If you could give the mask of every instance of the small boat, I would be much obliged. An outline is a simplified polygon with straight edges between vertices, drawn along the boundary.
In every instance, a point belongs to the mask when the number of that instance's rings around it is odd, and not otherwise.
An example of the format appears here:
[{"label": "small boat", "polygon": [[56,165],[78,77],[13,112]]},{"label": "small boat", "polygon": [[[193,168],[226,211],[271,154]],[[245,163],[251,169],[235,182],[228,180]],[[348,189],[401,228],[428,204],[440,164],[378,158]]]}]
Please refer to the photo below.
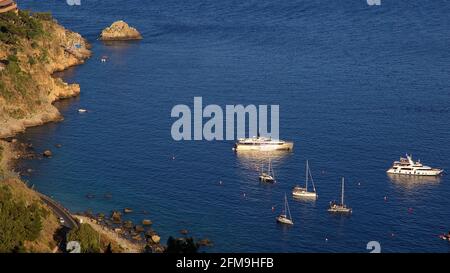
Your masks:
[{"label": "small boat", "polygon": [[388,174],[397,174],[415,176],[437,176],[441,175],[444,171],[443,169],[434,168],[424,165],[419,161],[414,162],[411,155],[406,154],[406,158],[400,157],[400,161],[394,161],[393,166],[389,169],[387,171]]},{"label": "small boat", "polygon": [[330,205],[328,211],[334,213],[343,213],[345,214],[352,213],[352,209],[346,206],[344,202],[344,178],[342,178],[341,200],[341,201],[340,205],[333,201],[334,202],[330,202]]},{"label": "small boat", "polygon": [[[298,185],[294,187],[292,193],[295,198],[300,198],[317,199],[318,195],[317,195],[315,186],[314,181],[312,177],[311,170],[310,171],[308,160],[306,161],[305,180],[305,186],[304,188],[299,186]],[[310,179],[313,187],[313,191],[308,191],[308,183]]]},{"label": "small boat", "polygon": [[271,162],[271,160],[269,160],[268,168],[267,172],[264,172],[263,164],[261,167],[261,173],[259,177],[259,179],[261,182],[270,183],[275,183],[275,177],[273,169]]},{"label": "small boat", "polygon": [[81,113],[85,113],[88,111],[85,109],[78,109],[78,112]]},{"label": "small boat", "polygon": [[288,203],[286,194],[285,193],[284,204],[284,211],[276,218],[277,222],[281,223],[282,224],[292,225],[294,224],[292,219]]},{"label": "small boat", "polygon": [[443,240],[450,241],[450,232],[449,230],[448,234],[443,234],[438,236]]}]

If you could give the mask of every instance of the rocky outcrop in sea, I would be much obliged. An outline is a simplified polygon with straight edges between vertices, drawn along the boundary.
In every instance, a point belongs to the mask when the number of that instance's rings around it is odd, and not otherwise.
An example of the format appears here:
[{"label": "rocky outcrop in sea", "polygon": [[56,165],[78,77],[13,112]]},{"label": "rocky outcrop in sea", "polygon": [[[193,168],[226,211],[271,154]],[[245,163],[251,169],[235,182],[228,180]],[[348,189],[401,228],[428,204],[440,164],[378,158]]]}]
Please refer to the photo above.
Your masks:
[{"label": "rocky outcrop in sea", "polygon": [[115,22],[110,26],[104,29],[101,34],[100,36],[100,40],[106,41],[129,40],[138,40],[142,39],[142,37],[140,33],[135,28],[131,27],[125,22],[121,20]]}]

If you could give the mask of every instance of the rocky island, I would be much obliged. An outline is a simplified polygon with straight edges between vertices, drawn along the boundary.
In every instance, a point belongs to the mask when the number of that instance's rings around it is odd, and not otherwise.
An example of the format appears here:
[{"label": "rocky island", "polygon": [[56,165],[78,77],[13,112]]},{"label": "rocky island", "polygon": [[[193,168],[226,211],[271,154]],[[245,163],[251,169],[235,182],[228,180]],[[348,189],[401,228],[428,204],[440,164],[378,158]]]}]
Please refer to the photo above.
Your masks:
[{"label": "rocky island", "polygon": [[102,32],[100,36],[100,40],[107,41],[114,41],[135,40],[141,40],[142,38],[141,34],[134,28],[129,26],[126,22],[125,22],[121,20],[115,22],[110,26],[104,29]]}]

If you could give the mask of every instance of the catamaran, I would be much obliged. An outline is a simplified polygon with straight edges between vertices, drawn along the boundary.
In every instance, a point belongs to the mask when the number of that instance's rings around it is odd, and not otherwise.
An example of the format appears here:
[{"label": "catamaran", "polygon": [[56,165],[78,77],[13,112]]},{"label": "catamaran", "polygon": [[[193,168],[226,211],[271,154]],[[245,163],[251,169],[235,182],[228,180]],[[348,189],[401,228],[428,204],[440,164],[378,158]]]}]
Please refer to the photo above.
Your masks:
[{"label": "catamaran", "polygon": [[341,202],[342,203],[338,204],[335,202],[330,202],[330,205],[328,211],[334,213],[352,213],[352,209],[346,206],[344,202],[344,176],[342,179],[341,198]]},{"label": "catamaran", "polygon": [[[305,187],[302,187],[298,185],[294,187],[292,193],[295,198],[311,198],[316,199],[318,196],[316,192],[316,190],[314,182],[309,165],[308,160],[306,161],[305,180]],[[313,187],[313,191],[308,191],[308,183],[310,179]]]},{"label": "catamaran", "polygon": [[393,166],[387,170],[388,175],[389,174],[413,175],[416,176],[437,176],[443,173],[443,169],[432,168],[428,166],[423,165],[420,161],[414,162],[411,155],[406,154],[406,158],[400,157],[400,161],[394,161]]},{"label": "catamaran", "polygon": [[267,172],[264,172],[264,167],[262,164],[261,169],[261,173],[259,177],[259,180],[262,182],[271,183],[275,183],[275,176],[271,162],[270,158],[269,160],[268,168]]},{"label": "catamaran", "polygon": [[293,225],[294,224],[292,219],[288,203],[286,194],[285,193],[284,204],[284,210],[281,215],[280,215],[276,218],[277,222],[284,224],[291,225]]}]

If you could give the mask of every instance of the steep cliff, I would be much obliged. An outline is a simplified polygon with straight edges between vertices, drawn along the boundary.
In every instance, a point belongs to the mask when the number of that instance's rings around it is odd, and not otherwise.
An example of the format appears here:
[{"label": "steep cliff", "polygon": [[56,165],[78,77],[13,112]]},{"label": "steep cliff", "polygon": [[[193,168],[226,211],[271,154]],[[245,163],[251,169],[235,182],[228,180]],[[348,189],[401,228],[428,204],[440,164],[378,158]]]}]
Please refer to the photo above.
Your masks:
[{"label": "steep cliff", "polygon": [[[61,79],[52,77],[53,73],[81,63],[90,56],[89,45],[79,34],[67,30],[56,23],[49,14],[21,11],[17,12],[0,13],[0,138],[11,136],[27,127],[61,119],[61,115],[52,104],[55,100],[78,95],[80,91],[79,85],[64,83]],[[11,170],[12,160],[21,157],[14,144],[0,139],[0,252],[52,252],[58,244],[56,237],[60,227],[57,219],[49,207],[44,204],[37,193],[20,180],[19,176]]]},{"label": "steep cliff", "polygon": [[67,84],[60,79],[52,77],[52,73],[63,70],[71,66],[83,63],[90,55],[89,44],[78,34],[70,31],[61,26],[48,14],[19,11],[18,14],[12,12],[0,14],[0,139],[24,130],[27,127],[40,125],[46,122],[58,120],[62,118],[59,112],[52,104],[55,100],[79,95],[80,89],[79,84]]}]

